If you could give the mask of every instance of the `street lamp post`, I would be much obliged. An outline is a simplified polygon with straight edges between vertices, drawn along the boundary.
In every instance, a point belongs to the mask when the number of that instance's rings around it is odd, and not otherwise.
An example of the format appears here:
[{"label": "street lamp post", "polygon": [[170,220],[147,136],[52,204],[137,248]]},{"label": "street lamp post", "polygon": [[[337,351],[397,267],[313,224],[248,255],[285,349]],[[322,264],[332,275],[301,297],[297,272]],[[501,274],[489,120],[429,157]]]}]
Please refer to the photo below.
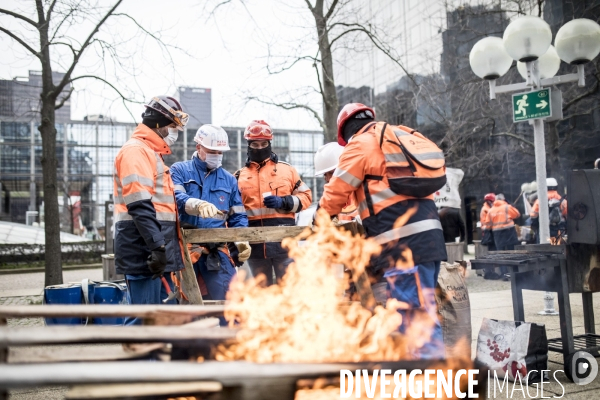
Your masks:
[{"label": "street lamp post", "polygon": [[[520,91],[529,89],[531,98],[536,93],[545,95],[550,93],[541,91],[544,87],[576,81],[580,87],[585,86],[584,64],[595,58],[600,52],[600,25],[588,19],[574,19],[560,28],[555,39],[555,47],[551,46],[552,36],[550,26],[540,17],[526,16],[516,19],[507,26],[502,39],[494,37],[487,37],[476,43],[470,53],[470,62],[472,69],[476,75],[489,81],[490,99],[496,99],[496,94]],[[552,115],[547,113],[533,114],[531,118],[526,118],[527,93],[522,93],[520,107],[517,111],[513,103],[513,120],[517,122],[517,113],[522,114],[519,120],[527,120],[533,125],[534,133],[535,160],[539,205],[539,233],[540,243],[549,243],[549,214],[546,175],[546,157],[543,119]],[[496,86],[496,80],[509,70],[513,60],[518,61],[517,66],[520,73],[527,82],[501,86]],[[546,292],[545,298],[545,310],[539,314],[552,315],[558,314],[554,308],[554,294]],[[559,69],[561,59],[577,67],[577,73],[555,76]],[[538,108],[551,110],[551,104],[545,100],[534,105]]]}]

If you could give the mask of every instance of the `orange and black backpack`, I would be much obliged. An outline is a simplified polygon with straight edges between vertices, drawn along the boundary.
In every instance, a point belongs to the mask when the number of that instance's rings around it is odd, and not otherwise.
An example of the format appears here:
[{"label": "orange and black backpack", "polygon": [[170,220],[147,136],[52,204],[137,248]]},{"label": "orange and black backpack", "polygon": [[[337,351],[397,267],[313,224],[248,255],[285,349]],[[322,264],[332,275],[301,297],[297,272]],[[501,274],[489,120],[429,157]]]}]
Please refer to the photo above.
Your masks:
[{"label": "orange and black backpack", "polygon": [[[432,141],[428,139],[420,133],[406,126],[390,126],[384,122],[381,131],[375,130],[375,136],[384,154],[386,165],[386,174],[391,190],[397,194],[420,198],[426,197],[434,193],[446,184],[446,169],[443,151]],[[383,177],[369,176],[365,179],[382,179]]]}]

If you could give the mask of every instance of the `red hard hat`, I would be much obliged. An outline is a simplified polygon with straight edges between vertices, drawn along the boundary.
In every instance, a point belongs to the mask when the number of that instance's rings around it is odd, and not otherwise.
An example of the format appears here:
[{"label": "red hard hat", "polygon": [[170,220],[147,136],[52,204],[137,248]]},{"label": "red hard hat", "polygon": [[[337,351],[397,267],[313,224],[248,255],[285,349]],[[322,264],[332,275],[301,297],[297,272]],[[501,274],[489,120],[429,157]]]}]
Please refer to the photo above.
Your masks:
[{"label": "red hard hat", "polygon": [[273,140],[273,135],[272,130],[268,123],[263,120],[253,120],[247,127],[244,133],[244,138],[247,140]]},{"label": "red hard hat", "polygon": [[493,193],[489,193],[484,196],[484,201],[489,201],[494,202],[496,198],[495,194]]},{"label": "red hard hat", "polygon": [[373,114],[373,118],[375,118],[375,111],[371,108],[363,104],[359,103],[350,103],[345,105],[339,113],[337,119],[337,123],[338,143],[342,146],[346,146],[347,142],[343,139],[342,129],[347,120],[355,114],[361,111],[369,111]]}]

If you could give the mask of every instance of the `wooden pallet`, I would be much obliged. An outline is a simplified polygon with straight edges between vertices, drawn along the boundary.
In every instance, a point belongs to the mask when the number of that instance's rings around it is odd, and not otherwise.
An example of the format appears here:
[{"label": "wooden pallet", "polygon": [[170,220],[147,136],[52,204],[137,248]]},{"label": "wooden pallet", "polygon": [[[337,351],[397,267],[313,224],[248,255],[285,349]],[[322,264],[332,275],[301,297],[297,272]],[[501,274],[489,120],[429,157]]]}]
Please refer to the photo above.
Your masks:
[{"label": "wooden pallet", "polygon": [[247,241],[251,243],[274,242],[281,242],[284,238],[295,237],[302,233],[306,227],[290,226],[276,226],[274,227],[221,228],[205,229],[182,229],[181,234],[183,242],[183,259],[185,268],[181,272],[181,279],[182,289],[190,304],[196,304],[200,305],[204,304],[193,268],[191,257],[187,248],[187,244],[213,243],[232,242],[242,242]]}]

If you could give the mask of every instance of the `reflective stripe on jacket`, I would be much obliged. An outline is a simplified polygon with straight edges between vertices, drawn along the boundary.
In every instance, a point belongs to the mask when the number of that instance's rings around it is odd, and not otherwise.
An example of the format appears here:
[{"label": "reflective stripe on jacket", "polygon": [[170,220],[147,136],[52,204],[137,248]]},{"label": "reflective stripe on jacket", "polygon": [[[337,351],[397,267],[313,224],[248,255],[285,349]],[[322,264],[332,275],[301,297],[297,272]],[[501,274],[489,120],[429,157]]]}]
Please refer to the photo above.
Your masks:
[{"label": "reflective stripe on jacket", "polygon": [[[539,199],[536,199],[530,213],[530,217],[535,218],[539,218]],[[548,200],[561,200],[561,196],[558,192],[553,190],[548,190]],[[560,206],[561,213],[563,217],[567,217],[567,199],[561,201]]]},{"label": "reflective stripe on jacket", "polygon": [[[207,164],[194,155],[191,160],[176,163],[171,166],[171,174],[174,185],[180,222],[187,223],[199,228],[248,227],[248,220],[235,177],[222,167],[208,171]],[[204,219],[197,216],[197,208],[200,199],[211,203],[225,214],[221,217]]]},{"label": "reflective stripe on jacket", "polygon": [[[359,213],[368,238],[373,237],[381,244],[398,241],[400,245],[407,245],[411,250],[415,264],[426,262],[446,260],[446,253],[442,228],[432,194],[426,198],[417,198],[394,193],[390,188],[386,175],[385,159],[373,132],[374,124],[370,124],[361,132],[357,133],[345,147],[332,178],[325,186],[319,206],[333,216],[339,214],[350,196],[354,193],[359,204]],[[395,226],[396,220],[410,211],[415,213],[401,226]],[[371,176],[384,176],[381,180],[369,179]],[[367,201],[365,187],[370,195],[370,205]]]},{"label": "reflective stripe on jacket", "polygon": [[[279,162],[274,154],[270,159],[260,164],[251,162],[239,171],[238,184],[241,194],[242,200],[248,216],[249,226],[253,227],[260,226],[295,226],[295,213],[309,207],[312,201],[312,194],[310,189],[301,179],[295,168],[285,162]],[[288,253],[282,248],[280,243],[265,243],[263,244],[251,244],[252,250],[250,258],[270,258]],[[291,211],[267,208],[263,204],[263,193],[269,193],[274,196],[292,196],[294,206]]]},{"label": "reflective stripe on jacket", "polygon": [[515,229],[514,228],[514,224],[515,225],[513,220],[520,217],[520,212],[516,208],[509,204],[505,201],[501,200],[495,200],[493,207],[489,211],[487,217],[487,226],[491,226],[491,227],[494,232],[500,230],[511,228]]},{"label": "reflective stripe on jacket", "polygon": [[115,263],[117,272],[123,274],[150,274],[146,262],[151,251],[165,244],[168,263],[165,272],[177,271],[183,268],[182,254],[173,184],[171,180],[169,169],[163,162],[162,155],[171,153],[163,139],[147,126],[140,124],[136,128],[131,138],[122,146],[115,159],[114,187]]}]

